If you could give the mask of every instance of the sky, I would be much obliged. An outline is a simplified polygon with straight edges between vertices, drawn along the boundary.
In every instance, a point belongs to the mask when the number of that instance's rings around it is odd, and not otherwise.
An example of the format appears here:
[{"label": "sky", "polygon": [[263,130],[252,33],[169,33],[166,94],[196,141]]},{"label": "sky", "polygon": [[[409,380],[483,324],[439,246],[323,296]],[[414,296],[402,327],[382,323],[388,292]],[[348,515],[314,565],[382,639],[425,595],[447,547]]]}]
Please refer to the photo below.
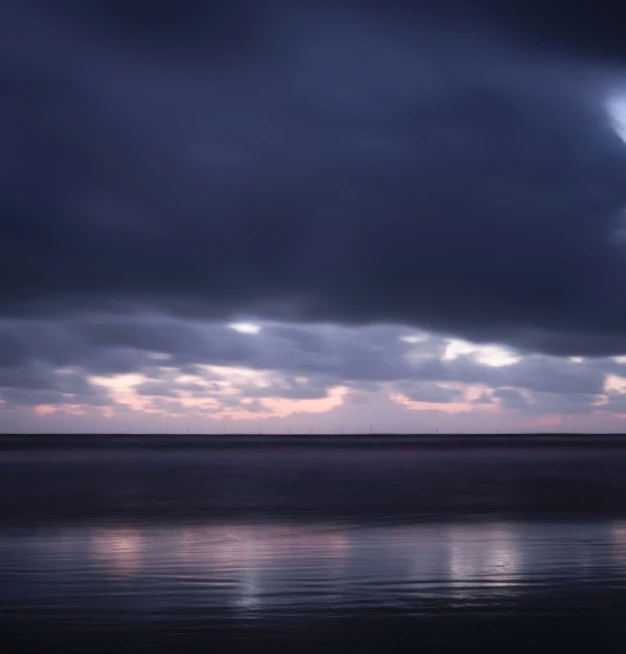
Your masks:
[{"label": "sky", "polygon": [[484,432],[530,430],[623,431],[626,427],[626,46],[620,2],[515,0],[239,0],[154,0],[148,4],[114,0],[3,0],[0,9],[0,429],[5,432],[358,432]]}]

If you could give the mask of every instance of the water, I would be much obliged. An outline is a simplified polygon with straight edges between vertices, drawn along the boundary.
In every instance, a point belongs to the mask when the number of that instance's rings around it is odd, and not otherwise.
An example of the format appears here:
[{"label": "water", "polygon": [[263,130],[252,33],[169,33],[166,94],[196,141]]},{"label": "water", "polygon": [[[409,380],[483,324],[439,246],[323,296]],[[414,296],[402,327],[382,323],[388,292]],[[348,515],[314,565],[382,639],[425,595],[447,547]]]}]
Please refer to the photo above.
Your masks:
[{"label": "water", "polygon": [[624,651],[626,596],[626,447],[619,442],[579,445],[544,443],[499,447],[492,444],[474,448],[459,443],[435,449],[418,441],[401,446],[290,446],[285,444],[221,446],[164,441],[157,447],[138,440],[119,442],[101,439],[84,446],[80,441],[0,442],[0,629],[9,651],[195,651],[234,646],[252,651],[386,650],[539,652],[552,650],[619,652]]}]

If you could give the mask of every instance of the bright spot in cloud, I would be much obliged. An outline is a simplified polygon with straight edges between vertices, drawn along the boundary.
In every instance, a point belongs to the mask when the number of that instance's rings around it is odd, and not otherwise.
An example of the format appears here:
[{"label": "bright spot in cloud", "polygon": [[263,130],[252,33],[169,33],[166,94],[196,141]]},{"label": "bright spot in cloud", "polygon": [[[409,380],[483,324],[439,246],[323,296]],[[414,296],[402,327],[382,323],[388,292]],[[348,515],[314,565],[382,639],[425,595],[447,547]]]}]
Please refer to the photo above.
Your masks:
[{"label": "bright spot in cloud", "polygon": [[606,103],[606,108],[608,112],[612,127],[624,142],[626,142],[626,94],[614,93],[608,99]]},{"label": "bright spot in cloud", "polygon": [[419,343],[428,341],[430,337],[427,335],[406,335],[401,337],[400,335],[399,340],[409,343]]},{"label": "bright spot in cloud", "polygon": [[482,364],[494,367],[498,367],[512,365],[520,361],[520,357],[514,355],[506,349],[496,346],[486,346],[479,349],[475,357],[478,362]]},{"label": "bright spot in cloud", "polygon": [[124,392],[147,380],[144,375],[136,373],[130,373],[128,374],[116,375],[109,377],[91,376],[87,378],[89,382],[95,385],[103,386],[108,389],[115,392]]},{"label": "bright spot in cloud", "polygon": [[480,364],[495,367],[505,366],[514,364],[520,361],[520,357],[516,356],[508,350],[502,347],[493,345],[475,345],[461,340],[451,339],[446,349],[443,360],[453,360],[461,356],[473,355],[470,357]]},{"label": "bright spot in cloud", "polygon": [[144,375],[136,373],[129,374],[115,375],[110,377],[92,376],[88,377],[88,381],[95,385],[104,387],[112,398],[118,403],[127,405],[134,409],[142,409],[143,403],[137,399],[133,388],[148,379]]},{"label": "bright spot in cloud", "polygon": [[584,358],[582,357],[575,356],[569,358],[571,362],[578,363],[582,363],[584,362]]},{"label": "bright spot in cloud", "polygon": [[250,368],[234,366],[226,366],[198,365],[198,369],[206,371],[208,378],[216,381],[217,383],[228,382],[232,384],[262,387],[267,387],[271,385],[270,374],[268,371],[256,370]]},{"label": "bright spot in cloud", "polygon": [[603,390],[607,393],[626,393],[626,378],[613,374],[608,374],[605,379],[604,386]]},{"label": "bright spot in cloud", "polygon": [[464,341],[458,340],[450,340],[444,355],[443,360],[452,360],[457,359],[459,356],[473,353],[476,347]]},{"label": "bright spot in cloud", "polygon": [[232,329],[238,332],[242,333],[253,334],[257,334],[261,331],[261,327],[257,325],[250,323],[242,322],[240,323],[235,323],[228,325]]},{"label": "bright spot in cloud", "polygon": [[158,361],[165,361],[173,359],[171,354],[156,352],[152,352],[147,355],[150,359]]},{"label": "bright spot in cloud", "polygon": [[53,414],[57,411],[57,407],[52,406],[48,405],[39,405],[34,408],[34,412],[39,415],[42,416],[46,415]]}]

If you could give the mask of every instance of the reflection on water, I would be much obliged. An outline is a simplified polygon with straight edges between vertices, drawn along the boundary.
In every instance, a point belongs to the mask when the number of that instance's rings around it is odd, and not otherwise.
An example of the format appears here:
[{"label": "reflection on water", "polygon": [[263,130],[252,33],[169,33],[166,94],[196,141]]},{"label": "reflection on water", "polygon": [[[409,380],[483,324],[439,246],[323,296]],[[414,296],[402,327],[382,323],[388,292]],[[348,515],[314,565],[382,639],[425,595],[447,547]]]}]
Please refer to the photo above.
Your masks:
[{"label": "reflection on water", "polygon": [[95,529],[91,535],[91,559],[98,562],[122,575],[132,576],[138,572],[141,563],[143,542],[140,529],[112,529]]},{"label": "reflection on water", "polygon": [[622,520],[615,520],[611,526],[611,538],[612,552],[614,560],[619,563],[622,567],[626,568],[626,521]]},{"label": "reflection on water", "polygon": [[451,527],[446,536],[450,578],[457,595],[461,597],[472,597],[472,584],[477,581],[485,587],[513,588],[521,568],[519,537],[513,529],[506,525],[495,524],[485,528],[470,525],[466,526]]},{"label": "reflection on water", "polygon": [[391,606],[419,612],[449,606],[481,607],[487,604],[504,605],[527,594],[555,587],[591,587],[604,584],[618,590],[626,586],[626,522],[601,523],[377,524],[367,523],[319,524],[226,524],[198,526],[69,527],[3,530],[0,534],[0,552],[3,582],[1,606],[15,610],[46,606],[75,611],[104,608],[155,614],[199,608],[208,614],[226,609],[245,616],[269,610],[302,612],[351,608]]}]

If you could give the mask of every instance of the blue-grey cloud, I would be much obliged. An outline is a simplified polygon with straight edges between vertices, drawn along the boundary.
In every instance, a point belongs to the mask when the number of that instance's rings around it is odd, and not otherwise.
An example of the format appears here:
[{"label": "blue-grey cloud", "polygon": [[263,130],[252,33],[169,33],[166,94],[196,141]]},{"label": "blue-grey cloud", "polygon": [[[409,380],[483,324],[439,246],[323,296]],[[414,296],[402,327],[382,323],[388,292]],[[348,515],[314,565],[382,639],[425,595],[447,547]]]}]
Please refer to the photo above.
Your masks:
[{"label": "blue-grey cloud", "polygon": [[[400,393],[410,400],[431,403],[467,402],[461,389],[465,385],[481,385],[496,391],[492,398],[488,393],[469,402],[486,404],[498,400],[504,408],[522,410],[529,414],[604,411],[623,412],[622,394],[609,393],[607,404],[594,406],[605,393],[607,374],[626,376],[626,364],[608,358],[579,361],[539,354],[520,356],[515,364],[494,367],[481,362],[480,356],[470,353],[452,358],[446,357],[448,340],[421,332],[410,334],[404,326],[384,325],[365,327],[265,323],[258,334],[241,333],[223,324],[154,316],[83,319],[68,321],[5,320],[0,322],[3,339],[0,349],[0,395],[10,405],[61,404],[110,405],[114,403],[105,388],[94,383],[93,377],[105,377],[134,372],[146,378],[134,391],[149,403],[148,408],[166,409],[161,400],[179,404],[168,404],[169,410],[184,408],[183,399],[215,400],[214,412],[220,407],[243,408],[243,401],[260,400],[250,405],[260,410],[263,399],[313,400],[328,397],[333,388],[344,387],[350,392],[345,402],[354,403],[378,391]],[[240,367],[263,373],[264,386],[233,377],[223,369]],[[12,346],[19,357],[6,357],[4,350]],[[223,382],[228,381],[228,395],[224,394]],[[181,374],[192,375],[197,379],[181,378]]]},{"label": "blue-grey cloud", "polygon": [[[408,324],[482,341],[506,342],[530,350],[559,354],[612,355],[626,351],[625,252],[612,237],[626,202],[626,148],[609,123],[603,102],[607,92],[621,82],[624,48],[617,37],[617,13],[592,10],[589,1],[563,12],[536,3],[390,2],[256,2],[237,12],[227,1],[176,3],[165,1],[141,8],[118,2],[9,0],[0,7],[3,160],[0,164],[0,311],[6,316],[65,316],[88,311],[130,313],[152,310],[220,320],[246,313],[295,321]],[[251,355],[246,344],[222,340],[223,358],[244,363]],[[175,353],[182,364],[189,364],[198,346],[191,331]],[[110,351],[100,368],[122,371],[130,351]],[[366,379],[367,351],[362,361],[345,360],[343,375]],[[56,348],[59,359],[73,359],[71,336]],[[375,377],[395,378],[398,371],[378,362]],[[14,349],[4,353],[6,365],[14,365],[21,353]],[[149,336],[125,334],[126,348]],[[171,336],[151,331],[155,348]],[[112,327],[90,326],[111,341]]]}]

